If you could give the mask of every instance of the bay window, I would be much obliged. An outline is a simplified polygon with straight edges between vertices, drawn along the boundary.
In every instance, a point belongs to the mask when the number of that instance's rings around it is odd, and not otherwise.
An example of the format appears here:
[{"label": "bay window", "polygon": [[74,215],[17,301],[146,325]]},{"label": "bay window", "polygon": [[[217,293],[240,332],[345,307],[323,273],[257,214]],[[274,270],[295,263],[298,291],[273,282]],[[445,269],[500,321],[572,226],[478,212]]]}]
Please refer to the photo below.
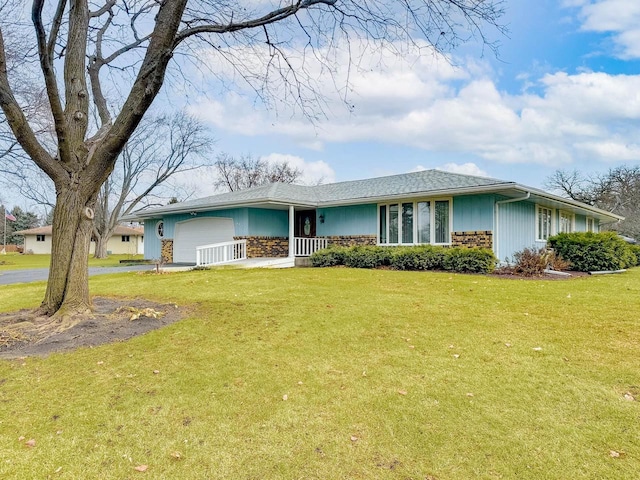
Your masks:
[{"label": "bay window", "polygon": [[379,205],[379,243],[392,245],[435,244],[449,244],[452,227],[451,199],[435,200],[383,204]]}]

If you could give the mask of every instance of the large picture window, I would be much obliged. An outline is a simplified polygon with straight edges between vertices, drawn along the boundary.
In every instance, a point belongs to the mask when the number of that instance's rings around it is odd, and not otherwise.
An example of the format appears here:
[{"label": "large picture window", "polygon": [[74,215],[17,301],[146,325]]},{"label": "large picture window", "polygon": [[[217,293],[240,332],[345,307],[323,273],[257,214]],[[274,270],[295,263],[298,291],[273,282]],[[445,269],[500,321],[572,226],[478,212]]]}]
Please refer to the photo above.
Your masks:
[{"label": "large picture window", "polygon": [[392,245],[435,244],[450,244],[451,226],[451,200],[447,199],[439,200],[395,203],[379,205],[379,243]]}]

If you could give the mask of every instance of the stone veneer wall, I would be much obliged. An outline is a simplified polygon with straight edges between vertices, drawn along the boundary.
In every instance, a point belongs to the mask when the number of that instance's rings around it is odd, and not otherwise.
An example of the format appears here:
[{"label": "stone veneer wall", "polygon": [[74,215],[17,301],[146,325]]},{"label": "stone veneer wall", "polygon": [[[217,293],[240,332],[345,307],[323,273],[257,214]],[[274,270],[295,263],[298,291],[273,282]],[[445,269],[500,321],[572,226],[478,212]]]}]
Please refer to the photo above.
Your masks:
[{"label": "stone veneer wall", "polygon": [[465,247],[471,248],[474,247],[493,249],[493,236],[492,231],[465,231],[463,232],[452,232],[452,246]]},{"label": "stone veneer wall", "polygon": [[353,235],[351,236],[331,236],[323,237],[328,239],[328,245],[333,246],[342,246],[346,247],[358,245],[377,245],[377,235]]},{"label": "stone veneer wall", "polygon": [[173,239],[161,239],[161,260],[165,263],[173,263]]},{"label": "stone veneer wall", "polygon": [[289,251],[289,242],[287,237],[248,236],[236,236],[233,240],[238,240],[247,239],[247,257],[250,258],[264,257],[273,258],[277,258],[288,257]]}]

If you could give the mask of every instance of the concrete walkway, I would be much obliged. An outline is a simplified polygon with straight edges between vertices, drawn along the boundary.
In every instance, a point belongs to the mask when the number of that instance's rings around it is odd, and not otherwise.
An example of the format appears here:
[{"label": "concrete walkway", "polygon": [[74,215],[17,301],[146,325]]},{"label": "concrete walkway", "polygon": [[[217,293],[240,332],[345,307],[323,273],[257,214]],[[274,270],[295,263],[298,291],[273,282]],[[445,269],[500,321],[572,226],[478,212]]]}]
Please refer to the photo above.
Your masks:
[{"label": "concrete walkway", "polygon": [[[38,269],[8,270],[4,271],[0,271],[0,285],[35,282],[36,281],[47,281],[49,270],[48,268],[40,268]],[[151,270],[155,269],[155,265],[144,264],[146,265],[137,265],[113,267],[89,267],[89,276],[118,273]]]}]

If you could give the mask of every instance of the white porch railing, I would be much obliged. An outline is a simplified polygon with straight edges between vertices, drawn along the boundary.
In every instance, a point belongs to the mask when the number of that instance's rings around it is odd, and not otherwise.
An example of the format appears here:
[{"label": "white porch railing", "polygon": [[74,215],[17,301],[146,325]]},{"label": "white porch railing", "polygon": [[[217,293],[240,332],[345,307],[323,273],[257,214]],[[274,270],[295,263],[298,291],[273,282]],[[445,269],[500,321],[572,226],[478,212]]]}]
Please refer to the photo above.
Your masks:
[{"label": "white porch railing", "polygon": [[327,248],[328,242],[328,238],[316,238],[294,237],[295,245],[295,256],[303,257],[307,257],[314,253],[315,251]]},{"label": "white porch railing", "polygon": [[201,246],[196,247],[196,266],[212,266],[246,259],[246,239]]}]

